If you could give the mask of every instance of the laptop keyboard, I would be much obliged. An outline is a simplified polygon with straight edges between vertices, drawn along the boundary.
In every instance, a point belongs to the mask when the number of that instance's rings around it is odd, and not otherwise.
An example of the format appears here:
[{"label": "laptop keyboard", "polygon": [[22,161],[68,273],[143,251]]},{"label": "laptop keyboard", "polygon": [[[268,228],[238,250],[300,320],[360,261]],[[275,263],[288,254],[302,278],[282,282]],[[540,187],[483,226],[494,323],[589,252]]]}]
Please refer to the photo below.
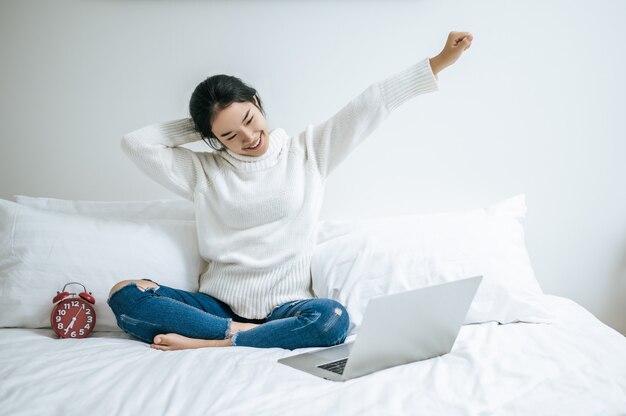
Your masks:
[{"label": "laptop keyboard", "polygon": [[321,365],[318,366],[318,367],[338,374],[342,374],[346,365],[348,358],[346,358]]}]

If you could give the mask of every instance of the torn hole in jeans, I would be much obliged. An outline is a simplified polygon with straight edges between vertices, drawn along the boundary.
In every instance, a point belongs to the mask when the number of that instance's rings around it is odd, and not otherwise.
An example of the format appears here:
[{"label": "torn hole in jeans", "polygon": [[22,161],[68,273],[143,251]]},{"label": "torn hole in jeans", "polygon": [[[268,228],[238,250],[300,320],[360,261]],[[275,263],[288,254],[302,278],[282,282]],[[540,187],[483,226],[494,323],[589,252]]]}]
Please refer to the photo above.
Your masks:
[{"label": "torn hole in jeans", "polygon": [[141,286],[138,284],[136,284],[137,287],[143,292],[144,292],[149,289],[152,289],[152,291],[155,291],[159,289],[161,287],[157,285],[158,286],[151,287],[145,287]]},{"label": "torn hole in jeans", "polygon": [[343,313],[343,312],[339,307],[335,308],[334,313],[329,320],[325,323],[324,327],[324,331],[329,331],[337,321],[339,318]]}]

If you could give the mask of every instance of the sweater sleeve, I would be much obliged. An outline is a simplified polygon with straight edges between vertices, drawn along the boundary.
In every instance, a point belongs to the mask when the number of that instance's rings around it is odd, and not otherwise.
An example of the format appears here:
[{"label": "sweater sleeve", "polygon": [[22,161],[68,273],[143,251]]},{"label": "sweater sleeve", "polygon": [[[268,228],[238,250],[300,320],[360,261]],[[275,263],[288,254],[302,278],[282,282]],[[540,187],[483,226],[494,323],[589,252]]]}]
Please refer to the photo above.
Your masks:
[{"label": "sweater sleeve", "polygon": [[121,148],[137,167],[154,180],[173,192],[193,202],[194,190],[199,179],[204,177],[204,170],[199,156],[203,153],[197,153],[180,145],[201,140],[201,135],[196,131],[192,118],[187,118],[149,125],[124,135],[120,144]]},{"label": "sweater sleeve", "polygon": [[415,96],[439,90],[438,78],[433,74],[428,57],[403,70],[371,85],[325,122],[315,125],[309,125],[305,133],[306,146],[313,155],[322,177],[328,176],[347,156],[351,152],[382,123],[394,109]]}]

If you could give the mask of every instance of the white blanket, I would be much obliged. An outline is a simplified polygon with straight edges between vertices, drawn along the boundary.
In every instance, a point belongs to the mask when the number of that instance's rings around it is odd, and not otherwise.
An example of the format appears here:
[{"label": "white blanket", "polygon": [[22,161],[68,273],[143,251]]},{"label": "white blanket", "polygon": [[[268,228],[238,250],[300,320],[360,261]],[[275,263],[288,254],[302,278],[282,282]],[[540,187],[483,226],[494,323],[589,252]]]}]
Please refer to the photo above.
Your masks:
[{"label": "white blanket", "polygon": [[545,303],[558,317],[558,322],[551,324],[514,323],[510,324],[484,323],[463,326],[451,354],[389,369],[341,383],[324,380],[277,363],[278,358],[314,349],[287,350],[240,347],[170,351],[157,351],[123,333],[97,332],[87,339],[57,339],[52,330],[9,328],[0,330],[0,414],[5,415],[283,415],[405,415],[626,415],[626,338],[602,323],[574,301],[554,296],[545,296]]}]

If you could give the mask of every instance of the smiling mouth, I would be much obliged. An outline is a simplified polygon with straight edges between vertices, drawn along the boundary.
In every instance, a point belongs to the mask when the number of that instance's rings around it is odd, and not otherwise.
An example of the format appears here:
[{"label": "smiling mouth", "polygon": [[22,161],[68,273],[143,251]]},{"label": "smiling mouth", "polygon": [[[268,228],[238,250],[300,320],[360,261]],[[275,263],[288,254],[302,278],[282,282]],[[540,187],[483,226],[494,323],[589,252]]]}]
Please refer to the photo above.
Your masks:
[{"label": "smiling mouth", "polygon": [[260,147],[260,146],[262,142],[262,138],[263,132],[262,132],[259,137],[258,141],[256,142],[254,146],[252,146],[245,149],[249,150],[255,150]]}]

